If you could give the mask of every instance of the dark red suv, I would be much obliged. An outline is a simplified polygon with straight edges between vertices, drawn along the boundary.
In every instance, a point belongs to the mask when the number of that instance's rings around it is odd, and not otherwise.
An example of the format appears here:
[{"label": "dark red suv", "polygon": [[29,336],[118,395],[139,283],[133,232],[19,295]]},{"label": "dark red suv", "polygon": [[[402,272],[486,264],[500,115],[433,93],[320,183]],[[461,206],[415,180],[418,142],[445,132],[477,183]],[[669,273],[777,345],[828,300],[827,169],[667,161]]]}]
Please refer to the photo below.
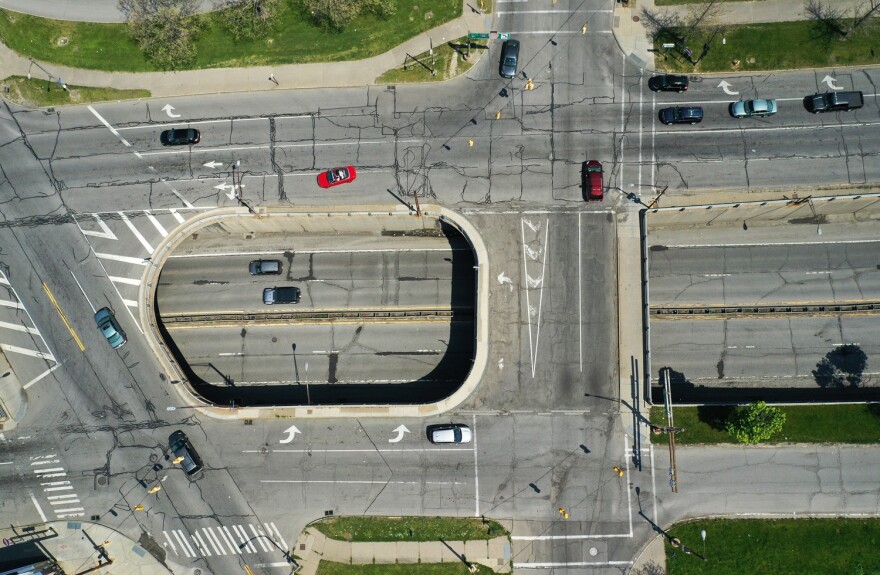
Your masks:
[{"label": "dark red suv", "polygon": [[598,161],[594,160],[590,160],[583,165],[583,183],[585,198],[587,200],[602,200],[604,196],[603,169],[602,164]]}]

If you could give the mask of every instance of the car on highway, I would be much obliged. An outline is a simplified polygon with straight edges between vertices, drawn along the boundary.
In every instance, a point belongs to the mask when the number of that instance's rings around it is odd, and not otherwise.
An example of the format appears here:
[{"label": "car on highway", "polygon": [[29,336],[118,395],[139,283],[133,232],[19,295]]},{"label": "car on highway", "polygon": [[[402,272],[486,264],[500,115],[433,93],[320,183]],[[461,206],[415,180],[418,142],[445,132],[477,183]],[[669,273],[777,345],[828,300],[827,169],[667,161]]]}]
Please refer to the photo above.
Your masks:
[{"label": "car on highway", "polygon": [[250,275],[276,275],[282,273],[282,262],[278,260],[254,260],[249,263],[249,271]]},{"label": "car on highway", "polygon": [[702,121],[703,117],[703,109],[700,107],[670,107],[659,110],[659,118],[662,123],[666,125],[677,124],[696,124]]},{"label": "car on highway", "polygon": [[513,78],[517,73],[520,44],[518,40],[511,39],[505,41],[502,46],[499,73],[504,78]]},{"label": "car on highway", "polygon": [[265,288],[263,291],[263,303],[267,305],[278,304],[295,304],[299,302],[301,298],[301,292],[299,288],[292,286],[280,287]]},{"label": "car on highway", "polygon": [[192,475],[203,469],[203,462],[186,435],[183,431],[178,430],[169,435],[169,449],[173,456],[173,464],[179,464],[187,475]]},{"label": "car on highway", "polygon": [[689,84],[688,77],[683,75],[658,75],[650,78],[648,82],[649,89],[656,92],[660,91],[671,92],[676,92],[680,93],[688,90]]},{"label": "car on highway", "polygon": [[317,183],[322,188],[328,188],[343,184],[349,183],[355,180],[357,176],[354,166],[347,166],[332,169],[319,173],[317,177]]},{"label": "car on highway", "polygon": [[764,117],[773,115],[777,113],[777,103],[775,99],[755,99],[751,100],[742,100],[729,104],[730,115],[736,118],[753,117]]},{"label": "car on highway", "polygon": [[191,145],[199,143],[200,139],[200,134],[199,130],[190,128],[185,129],[176,128],[163,131],[160,135],[160,142],[164,145],[168,146],[187,145]]},{"label": "car on highway", "polygon": [[603,177],[603,166],[598,160],[591,160],[584,163],[582,172],[583,183],[583,187],[585,194],[585,199],[590,200],[602,200],[604,196],[603,193],[604,188]]},{"label": "car on highway", "polygon": [[426,430],[428,440],[434,444],[454,444],[469,443],[472,439],[472,431],[467,425],[455,423],[437,424],[427,426]]},{"label": "car on highway", "polygon": [[116,319],[113,311],[109,307],[105,307],[98,310],[95,314],[94,318],[98,327],[109,343],[114,349],[118,349],[125,345],[127,341],[126,335]]}]

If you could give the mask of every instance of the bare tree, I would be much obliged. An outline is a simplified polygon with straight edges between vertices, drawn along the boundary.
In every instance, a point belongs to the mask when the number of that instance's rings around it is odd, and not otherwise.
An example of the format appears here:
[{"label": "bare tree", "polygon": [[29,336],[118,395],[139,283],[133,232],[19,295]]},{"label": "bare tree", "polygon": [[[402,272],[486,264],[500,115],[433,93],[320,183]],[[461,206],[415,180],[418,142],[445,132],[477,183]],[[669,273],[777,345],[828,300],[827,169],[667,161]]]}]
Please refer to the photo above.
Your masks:
[{"label": "bare tree", "polygon": [[[676,45],[676,49],[693,64],[697,64],[708,52],[712,42],[724,29],[721,23],[724,7],[721,0],[709,0],[711,1],[693,6],[682,16],[680,12],[675,9],[669,9],[653,11],[642,9],[642,15],[645,25],[651,34],[654,41],[672,40]],[[694,59],[692,50],[688,46],[688,42],[698,35],[706,36],[710,39],[704,43],[701,55]]]},{"label": "bare tree", "polygon": [[664,10],[650,10],[643,7],[641,21],[655,41],[664,37],[674,38],[678,41],[683,41],[683,39],[677,31],[682,27],[682,20],[678,13]]},{"label": "bare tree", "polygon": [[397,6],[394,0],[303,0],[303,5],[311,14],[313,21],[317,24],[336,31],[342,30],[361,14],[372,13],[382,17],[390,17],[396,13]]},{"label": "bare tree", "polygon": [[807,0],[804,6],[804,13],[814,24],[817,31],[822,37],[829,38],[847,39],[852,33],[858,31],[870,33],[877,22],[877,16],[880,16],[880,0],[865,0],[860,4],[853,7],[851,12],[846,9],[821,0]]},{"label": "bare tree", "polygon": [[197,0],[119,0],[118,5],[125,17],[130,33],[146,56],[161,69],[177,69],[187,67],[195,58],[195,49],[194,42],[198,29],[198,20],[191,17],[196,14]]},{"label": "bare tree", "polygon": [[631,573],[631,575],[665,575],[666,573],[665,569],[657,563],[652,561],[646,563],[635,569]]},{"label": "bare tree", "polygon": [[265,36],[272,30],[274,22],[287,6],[285,0],[216,0],[214,6],[218,11],[225,26],[236,40],[251,40]]}]

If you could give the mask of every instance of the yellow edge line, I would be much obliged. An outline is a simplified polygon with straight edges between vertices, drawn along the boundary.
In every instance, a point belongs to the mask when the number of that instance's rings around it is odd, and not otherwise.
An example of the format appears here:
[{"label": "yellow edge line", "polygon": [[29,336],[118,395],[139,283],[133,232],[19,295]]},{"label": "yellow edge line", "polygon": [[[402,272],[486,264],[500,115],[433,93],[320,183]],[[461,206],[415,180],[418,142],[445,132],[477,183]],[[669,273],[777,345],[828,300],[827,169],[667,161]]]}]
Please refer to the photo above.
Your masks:
[{"label": "yellow edge line", "polygon": [[43,287],[50,300],[56,309],[64,323],[82,352],[84,352],[86,348],[80,339],[57,302],[46,283],[43,283]]}]

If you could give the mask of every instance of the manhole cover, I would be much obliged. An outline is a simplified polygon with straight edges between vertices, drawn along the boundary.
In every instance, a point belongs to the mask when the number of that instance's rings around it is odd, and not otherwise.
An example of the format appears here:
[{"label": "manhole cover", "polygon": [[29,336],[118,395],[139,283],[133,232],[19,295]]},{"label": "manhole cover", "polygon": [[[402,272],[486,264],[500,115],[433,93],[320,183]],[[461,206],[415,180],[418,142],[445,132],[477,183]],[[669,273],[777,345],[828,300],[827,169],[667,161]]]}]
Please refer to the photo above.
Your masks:
[{"label": "manhole cover", "polygon": [[639,22],[640,20],[639,16],[633,16],[632,19],[633,22]]},{"label": "manhole cover", "polygon": [[193,575],[202,575],[202,570],[200,569],[196,569],[193,571]]},{"label": "manhole cover", "polygon": [[149,459],[150,462],[153,463],[157,462],[159,458],[160,457],[156,454],[150,454]]},{"label": "manhole cover", "polygon": [[105,485],[107,482],[107,478],[104,476],[99,476],[97,479],[97,483],[100,485]]},{"label": "manhole cover", "polygon": [[274,335],[271,339],[273,343],[277,343],[277,337],[274,337]]},{"label": "manhole cover", "polygon": [[57,40],[57,45],[62,46],[66,46],[69,42],[69,38],[65,37],[62,37]]},{"label": "manhole cover", "polygon": [[594,547],[589,548],[589,552],[590,556],[595,557],[598,553],[598,549]]},{"label": "manhole cover", "polygon": [[265,445],[260,447],[260,453],[264,455],[268,453],[268,449]]}]

